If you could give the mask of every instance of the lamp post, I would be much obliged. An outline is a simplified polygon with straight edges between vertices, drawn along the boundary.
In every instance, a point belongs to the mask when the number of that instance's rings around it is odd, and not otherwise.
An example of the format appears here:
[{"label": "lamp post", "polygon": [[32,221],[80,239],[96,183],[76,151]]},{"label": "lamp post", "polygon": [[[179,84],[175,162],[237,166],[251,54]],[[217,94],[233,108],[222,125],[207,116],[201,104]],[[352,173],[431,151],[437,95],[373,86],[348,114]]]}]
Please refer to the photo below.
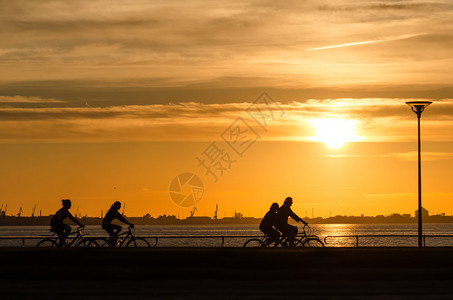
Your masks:
[{"label": "lamp post", "polygon": [[421,152],[420,129],[420,123],[421,115],[425,108],[433,102],[425,101],[413,101],[411,102],[406,102],[406,104],[410,106],[412,111],[417,114],[418,122],[418,246],[423,248],[422,233],[422,211],[421,188]]}]

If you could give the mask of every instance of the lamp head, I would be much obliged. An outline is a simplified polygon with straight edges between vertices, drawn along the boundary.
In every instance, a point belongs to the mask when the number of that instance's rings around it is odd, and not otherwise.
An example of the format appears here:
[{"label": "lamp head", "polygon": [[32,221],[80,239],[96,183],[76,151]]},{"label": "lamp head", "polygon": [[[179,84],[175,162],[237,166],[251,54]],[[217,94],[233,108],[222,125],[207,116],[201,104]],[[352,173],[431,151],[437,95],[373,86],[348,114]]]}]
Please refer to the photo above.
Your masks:
[{"label": "lamp head", "polygon": [[406,102],[406,104],[410,106],[412,111],[417,114],[417,117],[420,118],[422,113],[426,107],[430,105],[433,102],[427,101],[412,101],[410,102]]}]

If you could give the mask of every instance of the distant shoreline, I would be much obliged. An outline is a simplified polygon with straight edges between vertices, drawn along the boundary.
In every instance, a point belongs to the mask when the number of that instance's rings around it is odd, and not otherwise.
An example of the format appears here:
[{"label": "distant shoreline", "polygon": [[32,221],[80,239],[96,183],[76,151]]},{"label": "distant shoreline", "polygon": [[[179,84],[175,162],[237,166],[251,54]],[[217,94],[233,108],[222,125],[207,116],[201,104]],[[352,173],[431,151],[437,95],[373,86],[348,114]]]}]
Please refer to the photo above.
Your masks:
[{"label": "distant shoreline", "polygon": [[[237,218],[231,217],[227,217],[219,219],[213,219],[207,216],[191,217],[184,219],[179,219],[174,216],[168,216],[164,215],[157,218],[149,217],[128,217],[129,221],[137,225],[231,225],[236,224],[240,225],[251,224],[259,224],[262,218],[244,217]],[[363,216],[338,216],[326,218],[304,218],[304,220],[310,224],[415,224],[419,221],[414,217],[406,215],[393,214],[389,216],[377,216],[373,217]],[[0,216],[0,226],[29,226],[50,225],[51,216],[24,217],[8,216],[3,216]],[[423,223],[433,223],[444,224],[453,223],[453,216],[433,215],[435,216],[423,216]],[[81,222],[86,225],[100,225],[102,220],[100,217],[89,217],[85,216],[80,218]]]}]

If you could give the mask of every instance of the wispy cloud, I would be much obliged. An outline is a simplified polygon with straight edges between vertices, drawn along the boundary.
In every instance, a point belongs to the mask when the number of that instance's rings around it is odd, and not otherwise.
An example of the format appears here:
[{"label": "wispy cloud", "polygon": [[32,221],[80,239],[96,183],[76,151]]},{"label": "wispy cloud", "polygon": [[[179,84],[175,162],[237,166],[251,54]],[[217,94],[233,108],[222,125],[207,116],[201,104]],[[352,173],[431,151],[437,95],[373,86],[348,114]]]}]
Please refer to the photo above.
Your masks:
[{"label": "wispy cloud", "polygon": [[[270,87],[298,88],[303,87],[334,87],[349,88],[366,85],[367,90],[411,83],[428,90],[433,86],[440,88],[451,85],[452,17],[453,8],[449,1],[407,1],[390,4],[384,1],[355,1],[341,0],[334,3],[298,1],[283,3],[249,0],[239,2],[223,1],[212,2],[175,0],[170,2],[133,0],[113,5],[105,0],[67,2],[44,0],[38,3],[33,1],[1,1],[0,26],[2,41],[0,48],[0,85],[19,95],[24,82],[28,82],[44,95],[55,91],[64,83],[70,87],[68,94],[75,90],[81,93],[88,87],[99,86],[110,88],[102,91],[107,97],[116,95],[110,90],[120,86],[136,86],[140,88],[185,87],[191,88]],[[327,51],[314,50],[345,48],[334,56]],[[370,50],[352,46],[375,44]],[[390,52],[385,42],[395,41]],[[79,81],[86,81],[86,85],[80,86]],[[86,95],[96,98],[88,90]],[[345,96],[337,93],[331,97]]]},{"label": "wispy cloud", "polygon": [[[55,142],[78,141],[90,142],[109,141],[204,141],[216,139],[239,116],[248,118],[246,111],[251,102],[215,104],[188,102],[175,104],[129,105],[102,107],[58,107],[58,100],[54,107],[0,107],[0,142],[16,142],[51,141]],[[354,120],[357,127],[357,134],[363,137],[365,142],[412,141],[416,138],[414,131],[416,118],[404,103],[405,99],[328,99],[322,100],[312,99],[307,101],[280,103],[281,108],[286,112],[285,117],[271,122],[270,130],[263,135],[263,139],[272,140],[305,141],[316,133],[308,121],[313,119],[342,118],[348,120]],[[451,140],[453,137],[449,129],[453,124],[453,116],[443,112],[453,110],[453,100],[436,101],[425,113],[424,126],[424,139],[428,141]],[[410,154],[394,154],[393,157],[404,159]],[[254,121],[249,118],[250,125],[255,126]],[[441,156],[432,155],[433,159]]]},{"label": "wispy cloud", "polygon": [[38,97],[14,96],[0,96],[0,104],[4,103],[8,104],[25,103],[33,103],[37,104],[42,103],[65,103],[65,101],[55,99]]},{"label": "wispy cloud", "polygon": [[318,48],[314,48],[304,49],[307,51],[328,50],[326,49],[329,49],[347,47],[356,46],[379,43],[388,42],[407,39],[427,34],[425,33],[418,33],[414,34],[408,34],[390,37],[380,39],[363,41],[347,43],[335,45],[319,47]]},{"label": "wispy cloud", "polygon": [[[422,152],[422,161],[426,161],[450,160],[453,159],[453,153],[447,152]],[[394,157],[402,160],[409,161],[417,161],[418,159],[418,152],[416,151],[408,151],[410,152],[396,153],[392,153],[387,156],[390,157]]]}]

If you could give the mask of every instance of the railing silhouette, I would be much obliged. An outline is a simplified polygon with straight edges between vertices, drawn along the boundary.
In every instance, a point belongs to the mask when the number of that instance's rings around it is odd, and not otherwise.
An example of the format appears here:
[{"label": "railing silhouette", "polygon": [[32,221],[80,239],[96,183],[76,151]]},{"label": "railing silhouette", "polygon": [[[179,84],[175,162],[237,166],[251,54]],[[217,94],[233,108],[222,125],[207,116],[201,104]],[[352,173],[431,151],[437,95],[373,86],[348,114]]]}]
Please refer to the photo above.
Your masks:
[{"label": "railing silhouette", "polygon": [[[151,236],[147,235],[141,236],[136,236],[150,241],[154,241],[154,245],[151,247],[158,247],[161,240],[170,239],[220,239],[220,247],[224,247],[226,239],[231,238],[231,239],[236,238],[236,239],[241,238],[245,239],[252,238],[262,238],[264,235],[175,235],[155,236]],[[51,238],[55,236],[47,235],[39,235],[37,236],[0,236],[0,240],[17,240],[21,241],[21,247],[25,247],[25,241],[30,240],[36,240],[36,242],[45,238]],[[93,239],[102,238],[109,238],[106,236],[95,236],[85,235],[86,238],[95,238]]]},{"label": "railing silhouette", "polygon": [[[393,235],[329,235],[324,237],[324,243],[327,245],[331,244],[327,241],[330,239],[352,239],[356,242],[351,243],[356,247],[360,247],[359,244],[359,240],[362,239],[392,238],[394,239],[399,238],[418,238],[418,235],[401,235],[395,234]],[[424,234],[426,235],[422,235],[423,245],[423,247],[426,247],[426,239],[429,238],[452,238],[453,240],[453,235],[442,235],[428,234]]]},{"label": "railing silhouette", "polygon": [[[419,235],[328,235],[323,238],[326,247],[352,247],[344,245],[353,245],[353,247],[366,247],[366,240],[386,239],[390,240],[401,239],[416,239]],[[150,242],[155,242],[150,246],[157,247],[165,240],[174,239],[172,240],[178,239],[182,240],[187,239],[208,239],[219,240],[220,247],[225,247],[226,240],[231,239],[243,239],[245,240],[251,238],[262,238],[264,235],[165,235],[161,236],[151,235],[145,235],[139,237],[144,238]],[[40,235],[36,236],[0,236],[0,241],[5,240],[18,240],[22,247],[30,246],[35,246],[38,241],[42,239],[52,237],[48,235]],[[423,246],[426,247],[426,239],[437,239],[439,238],[450,239],[453,246],[453,235],[443,235],[425,234],[423,237]],[[349,239],[353,242],[344,243],[346,242],[334,243],[334,239]],[[105,236],[90,236],[86,235],[87,238],[108,238]],[[25,242],[34,240],[37,242],[33,245]],[[388,247],[399,247],[397,245]],[[378,248],[383,246],[374,246]]]}]

